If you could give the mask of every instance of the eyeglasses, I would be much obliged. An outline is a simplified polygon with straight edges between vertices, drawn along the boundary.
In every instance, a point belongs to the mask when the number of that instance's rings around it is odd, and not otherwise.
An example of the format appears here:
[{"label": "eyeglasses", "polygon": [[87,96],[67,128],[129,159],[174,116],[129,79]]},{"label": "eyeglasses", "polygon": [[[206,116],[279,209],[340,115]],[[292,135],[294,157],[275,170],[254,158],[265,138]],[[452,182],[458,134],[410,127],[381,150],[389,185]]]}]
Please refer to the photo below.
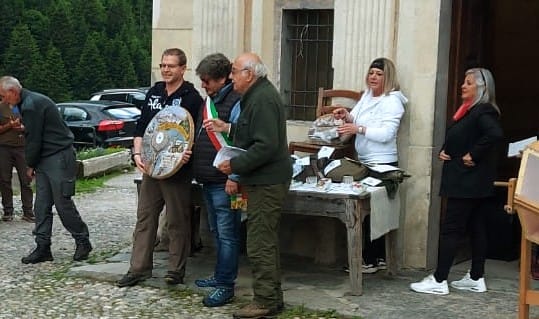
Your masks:
[{"label": "eyeglasses", "polygon": [[181,66],[178,64],[159,64],[159,67],[163,69],[167,68],[171,69]]},{"label": "eyeglasses", "polygon": [[236,69],[232,68],[231,73],[231,74],[235,74],[239,72],[250,70],[249,68]]}]

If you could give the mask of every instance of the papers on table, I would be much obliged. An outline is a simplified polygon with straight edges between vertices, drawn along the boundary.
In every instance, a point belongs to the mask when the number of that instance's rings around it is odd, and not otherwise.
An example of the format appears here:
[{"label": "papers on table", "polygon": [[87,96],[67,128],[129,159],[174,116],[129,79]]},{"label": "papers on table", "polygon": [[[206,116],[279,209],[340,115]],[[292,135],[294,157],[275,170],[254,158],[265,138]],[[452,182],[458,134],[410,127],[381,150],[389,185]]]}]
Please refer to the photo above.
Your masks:
[{"label": "papers on table", "polygon": [[533,136],[528,138],[511,143],[509,143],[507,157],[511,157],[518,156],[520,153],[522,151],[530,144],[536,141],[537,141],[537,136]]},{"label": "papers on table", "polygon": [[318,152],[317,154],[317,158],[320,159],[325,157],[329,159],[335,150],[335,148],[334,147],[326,146],[322,146]]},{"label": "papers on table", "polygon": [[324,169],[324,175],[326,176],[334,169],[340,166],[341,166],[341,160],[332,160]]},{"label": "papers on table", "polygon": [[382,180],[372,177],[369,176],[361,180],[360,183],[361,184],[368,186],[373,186],[373,187],[378,185],[382,183]]},{"label": "papers on table", "polygon": [[224,161],[229,160],[242,154],[246,152],[246,150],[237,147],[229,146],[223,146],[217,153],[214,160],[213,165],[214,166],[216,167]]},{"label": "papers on table", "polygon": [[303,172],[304,168],[302,164],[300,162],[300,158],[296,155],[291,155],[291,156],[294,160],[293,167],[293,171],[292,178],[294,178]]},{"label": "papers on table", "polygon": [[310,165],[310,160],[309,156],[304,156],[306,157],[298,158],[296,160],[296,164],[304,166],[306,166]]},{"label": "papers on table", "polygon": [[292,181],[290,186],[290,190],[305,192],[325,193],[334,194],[340,194],[361,195],[367,192],[370,192],[373,188],[357,183],[351,187],[347,184],[339,183],[331,183],[330,187],[319,187],[316,183],[315,185],[299,182],[301,181]]},{"label": "papers on table", "polygon": [[367,165],[367,166],[369,169],[379,173],[383,173],[392,171],[401,170],[398,167],[390,165]]}]

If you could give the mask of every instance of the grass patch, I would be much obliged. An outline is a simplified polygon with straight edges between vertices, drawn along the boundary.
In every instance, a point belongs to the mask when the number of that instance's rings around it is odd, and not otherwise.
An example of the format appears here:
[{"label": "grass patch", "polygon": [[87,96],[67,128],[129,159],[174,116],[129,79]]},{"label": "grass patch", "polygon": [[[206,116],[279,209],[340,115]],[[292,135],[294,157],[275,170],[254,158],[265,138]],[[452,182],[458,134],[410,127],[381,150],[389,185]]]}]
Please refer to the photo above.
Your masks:
[{"label": "grass patch", "polygon": [[53,278],[56,280],[61,280],[67,277],[67,272],[68,272],[71,265],[70,264],[68,265],[63,265],[63,266],[56,269],[49,274],[49,277]]},{"label": "grass patch", "polygon": [[87,193],[96,191],[98,189],[103,187],[105,182],[110,179],[116,176],[123,174],[123,171],[114,171],[101,176],[86,178],[76,179],[76,193]]},{"label": "grass patch", "polygon": [[90,254],[88,258],[85,262],[89,264],[97,264],[105,262],[108,258],[112,257],[117,254],[121,251],[117,248],[111,248],[107,250],[94,251]]},{"label": "grass patch", "polygon": [[355,316],[346,316],[339,314],[336,310],[316,311],[308,309],[302,305],[291,308],[287,308],[277,317],[280,319],[360,319],[363,317]]},{"label": "grass patch", "polygon": [[41,276],[43,278],[51,278],[59,281],[64,279],[68,277],[67,274],[69,270],[72,265],[71,261],[67,262],[67,261],[57,265],[56,264],[54,270],[48,273]]},{"label": "grass patch", "polygon": [[84,149],[77,151],[76,156],[77,160],[85,160],[87,159],[96,157],[115,153],[120,152],[126,150],[125,148],[116,147],[113,147],[109,148],[98,148]]}]

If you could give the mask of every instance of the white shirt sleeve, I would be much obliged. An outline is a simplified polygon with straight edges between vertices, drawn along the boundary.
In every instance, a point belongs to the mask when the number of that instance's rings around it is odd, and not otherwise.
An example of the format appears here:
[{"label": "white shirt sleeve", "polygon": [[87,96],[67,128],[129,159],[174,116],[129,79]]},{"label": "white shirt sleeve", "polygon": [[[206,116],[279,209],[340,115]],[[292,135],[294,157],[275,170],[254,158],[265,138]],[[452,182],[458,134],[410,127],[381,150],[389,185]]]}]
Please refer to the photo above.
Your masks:
[{"label": "white shirt sleeve", "polygon": [[397,97],[387,96],[376,106],[377,110],[375,119],[366,125],[366,131],[365,136],[366,138],[380,143],[384,143],[396,138],[402,116],[404,112],[404,107],[401,101]]}]

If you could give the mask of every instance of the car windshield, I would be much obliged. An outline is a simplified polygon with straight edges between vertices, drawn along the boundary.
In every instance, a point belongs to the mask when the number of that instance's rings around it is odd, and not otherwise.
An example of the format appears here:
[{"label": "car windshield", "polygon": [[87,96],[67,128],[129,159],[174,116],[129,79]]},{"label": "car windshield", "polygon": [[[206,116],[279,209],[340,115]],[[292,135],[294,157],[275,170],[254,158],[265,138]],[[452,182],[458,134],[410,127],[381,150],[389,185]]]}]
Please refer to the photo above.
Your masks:
[{"label": "car windshield", "polygon": [[117,107],[115,108],[108,108],[107,107],[106,112],[115,118],[120,119],[138,119],[140,116],[141,112],[138,108],[134,107]]}]

